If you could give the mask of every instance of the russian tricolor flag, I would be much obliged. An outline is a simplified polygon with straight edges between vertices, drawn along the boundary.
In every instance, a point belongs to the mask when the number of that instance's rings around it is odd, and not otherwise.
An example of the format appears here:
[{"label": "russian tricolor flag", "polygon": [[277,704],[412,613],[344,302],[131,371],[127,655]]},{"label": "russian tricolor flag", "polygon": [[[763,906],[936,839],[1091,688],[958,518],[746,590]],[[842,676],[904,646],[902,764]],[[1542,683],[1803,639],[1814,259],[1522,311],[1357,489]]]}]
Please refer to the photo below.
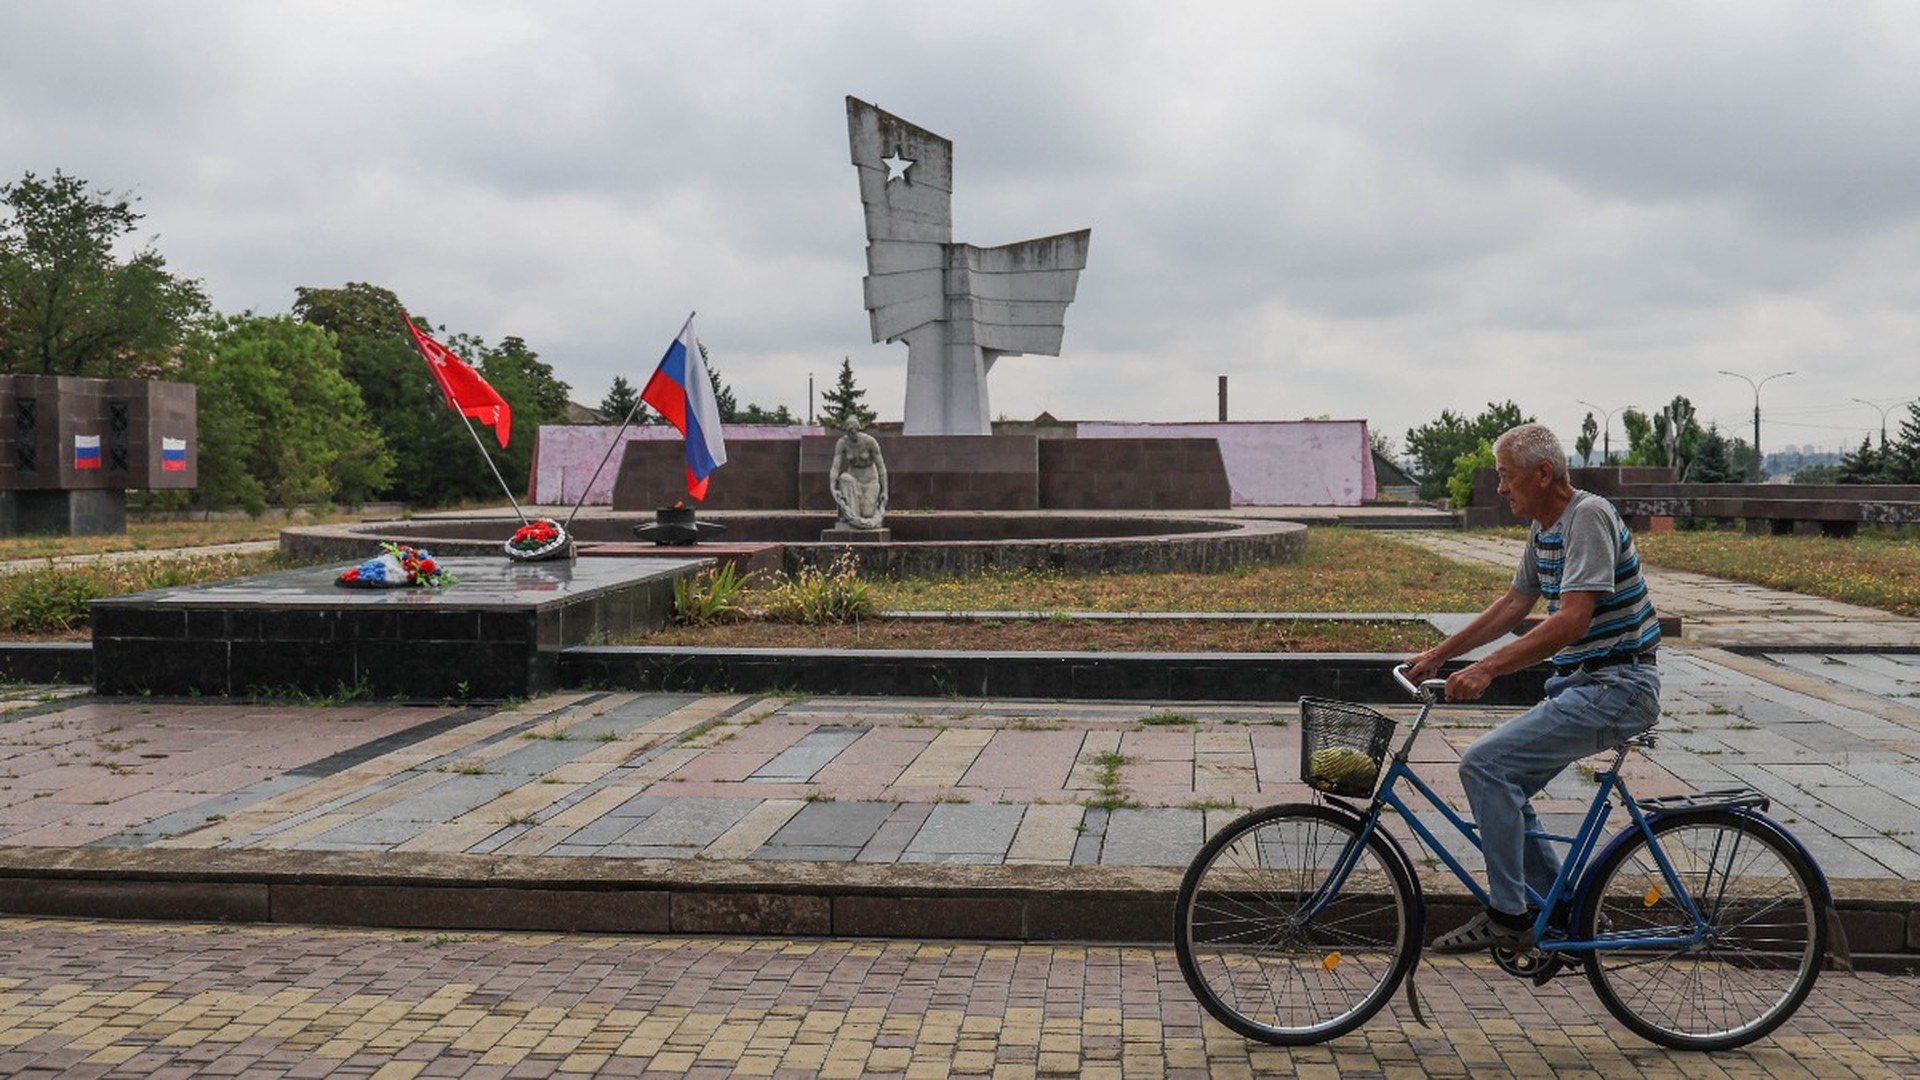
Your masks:
[{"label": "russian tricolor flag", "polygon": [[187,451],[186,440],[182,438],[162,437],[161,467],[163,471],[186,471]]},{"label": "russian tricolor flag", "polygon": [[74,467],[79,470],[97,470],[101,468],[101,437],[97,435],[76,435],[74,442]]},{"label": "russian tricolor flag", "polygon": [[656,409],[685,437],[688,492],[694,499],[705,500],[709,475],[727,460],[722,429],[711,379],[705,368],[690,316],[677,339],[671,345],[639,397]]}]

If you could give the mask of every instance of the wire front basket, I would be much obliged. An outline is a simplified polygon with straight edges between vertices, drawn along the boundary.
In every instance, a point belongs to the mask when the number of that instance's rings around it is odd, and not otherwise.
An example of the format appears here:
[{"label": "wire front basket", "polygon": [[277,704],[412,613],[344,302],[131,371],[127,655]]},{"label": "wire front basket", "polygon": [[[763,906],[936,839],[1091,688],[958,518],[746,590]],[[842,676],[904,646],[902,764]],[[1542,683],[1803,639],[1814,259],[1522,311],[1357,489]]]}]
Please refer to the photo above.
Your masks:
[{"label": "wire front basket", "polygon": [[1361,705],[1304,696],[1300,700],[1302,725],[1301,780],[1319,791],[1350,798],[1363,798],[1371,795],[1385,762],[1396,723],[1395,719]]}]

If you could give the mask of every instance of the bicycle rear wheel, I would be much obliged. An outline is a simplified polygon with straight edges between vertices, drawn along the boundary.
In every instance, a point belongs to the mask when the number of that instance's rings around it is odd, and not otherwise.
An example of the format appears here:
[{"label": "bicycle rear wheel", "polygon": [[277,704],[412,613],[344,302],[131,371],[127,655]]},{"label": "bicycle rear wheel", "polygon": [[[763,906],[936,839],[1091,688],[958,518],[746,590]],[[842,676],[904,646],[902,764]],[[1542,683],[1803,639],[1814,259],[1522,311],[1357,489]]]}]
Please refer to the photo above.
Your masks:
[{"label": "bicycle rear wheel", "polygon": [[1359,839],[1359,825],[1352,818],[1326,807],[1296,803],[1253,811],[1223,828],[1203,848],[1187,871],[1177,901],[1174,944],[1184,977],[1200,1003],[1218,1020],[1243,1036],[1283,1046],[1331,1040],[1361,1025],[1385,1004],[1416,961],[1425,916],[1411,876],[1384,838],[1376,832],[1358,852],[1351,871],[1332,897],[1318,897],[1335,867]]},{"label": "bicycle rear wheel", "polygon": [[[1770,1033],[1799,1007],[1814,985],[1828,945],[1824,894],[1816,871],[1799,849],[1770,822],[1723,810],[1672,815],[1653,823],[1652,833],[1706,925],[1706,937],[1688,946],[1626,946],[1594,950],[1588,963],[1588,977],[1601,1001],[1624,1025],[1653,1042],[1674,1049],[1719,1050],[1743,1045]],[[1588,875],[1580,926],[1584,933],[1599,940],[1657,936],[1686,938],[1696,927],[1656,862],[1644,834],[1615,850]]]}]

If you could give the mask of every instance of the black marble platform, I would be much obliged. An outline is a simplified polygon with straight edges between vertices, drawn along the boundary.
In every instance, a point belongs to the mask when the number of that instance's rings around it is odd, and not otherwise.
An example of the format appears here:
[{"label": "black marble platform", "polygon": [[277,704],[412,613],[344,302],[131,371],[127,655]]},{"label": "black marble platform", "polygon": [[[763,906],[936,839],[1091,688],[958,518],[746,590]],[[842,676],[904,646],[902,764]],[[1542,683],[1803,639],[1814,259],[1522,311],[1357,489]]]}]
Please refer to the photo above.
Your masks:
[{"label": "black marble platform", "polygon": [[559,650],[660,627],[671,613],[673,579],[705,563],[703,559],[606,559],[521,563],[497,557],[440,559],[460,580],[445,589],[348,589],[334,584],[343,565],[276,572],[216,583],[151,591],[93,602],[94,689],[102,694],[305,694],[444,699],[525,697],[556,687]]}]

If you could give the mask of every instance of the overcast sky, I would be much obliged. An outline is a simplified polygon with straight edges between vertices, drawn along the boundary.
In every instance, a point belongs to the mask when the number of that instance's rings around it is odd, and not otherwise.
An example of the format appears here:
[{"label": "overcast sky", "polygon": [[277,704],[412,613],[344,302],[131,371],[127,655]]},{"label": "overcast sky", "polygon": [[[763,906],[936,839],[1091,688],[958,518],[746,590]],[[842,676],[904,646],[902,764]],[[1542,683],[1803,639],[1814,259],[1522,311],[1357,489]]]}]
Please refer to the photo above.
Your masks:
[{"label": "overcast sky", "polygon": [[846,356],[883,420],[902,417],[906,345],[872,344],[862,298],[864,236],[843,98],[860,97],[955,142],[955,239],[985,246],[1091,227],[1090,261],[1070,309],[1062,356],[1004,358],[988,383],[996,416],[1183,421],[1215,418],[1217,375],[1229,375],[1233,419],[1364,418],[1396,440],[1446,407],[1469,414],[1508,398],[1573,440],[1584,406],[1655,408],[1686,394],[1703,420],[1749,435],[1755,393],[1746,381],[1795,370],[1762,390],[1763,447],[1853,445],[1920,392],[1920,3],[1498,3],[837,2],[319,2],[0,0],[0,181],[59,170],[140,198],[145,238],[225,312],[285,313],[297,287],[375,282],[451,331],[524,338],[589,405],[619,376],[642,383],[689,311],[738,399],[805,412],[809,372],[824,390]]}]

